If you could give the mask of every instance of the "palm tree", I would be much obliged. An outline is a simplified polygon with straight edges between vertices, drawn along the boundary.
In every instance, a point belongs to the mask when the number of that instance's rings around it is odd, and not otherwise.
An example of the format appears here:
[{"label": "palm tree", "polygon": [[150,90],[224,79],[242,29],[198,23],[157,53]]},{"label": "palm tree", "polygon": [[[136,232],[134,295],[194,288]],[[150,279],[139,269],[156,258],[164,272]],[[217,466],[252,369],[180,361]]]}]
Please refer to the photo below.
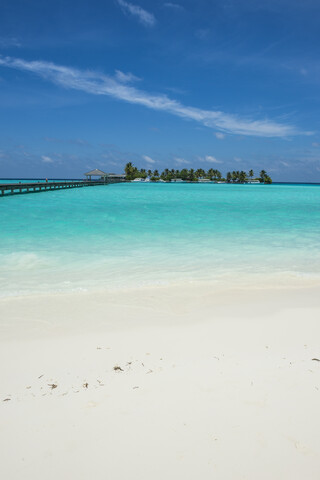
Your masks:
[{"label": "palm tree", "polygon": [[191,168],[189,172],[189,176],[188,177],[190,181],[196,181],[197,179],[197,177],[195,175],[194,169]]},{"label": "palm tree", "polygon": [[200,168],[196,170],[195,175],[198,178],[203,177],[207,174],[206,173],[202,168]]},{"label": "palm tree", "polygon": [[212,168],[211,168],[207,171],[207,175],[206,175],[211,181],[215,175],[215,170]]},{"label": "palm tree", "polygon": [[252,179],[254,175],[254,171],[252,169],[250,170],[248,176],[249,174],[250,179]]},{"label": "palm tree", "polygon": [[180,178],[183,180],[187,180],[189,175],[189,173],[188,169],[185,168],[181,170],[180,173]]},{"label": "palm tree", "polygon": [[264,183],[267,184],[271,184],[272,182],[272,180],[270,176],[269,175],[265,175],[264,179]]},{"label": "palm tree", "polygon": [[239,181],[240,183],[244,183],[246,180],[247,179],[246,174],[244,171],[241,171],[239,174]]},{"label": "palm tree", "polygon": [[260,179],[259,179],[261,183],[265,182],[265,177],[267,176],[267,172],[265,170],[261,170],[260,173]]},{"label": "palm tree", "polygon": [[132,180],[135,178],[137,170],[137,168],[133,166],[132,162],[128,162],[125,167],[126,179],[127,180]]},{"label": "palm tree", "polygon": [[161,174],[160,176],[162,180],[168,181],[169,175],[169,171],[167,167]]},{"label": "palm tree", "polygon": [[220,180],[222,176],[220,171],[216,169],[214,169],[213,172],[213,180],[218,181],[216,180]]}]

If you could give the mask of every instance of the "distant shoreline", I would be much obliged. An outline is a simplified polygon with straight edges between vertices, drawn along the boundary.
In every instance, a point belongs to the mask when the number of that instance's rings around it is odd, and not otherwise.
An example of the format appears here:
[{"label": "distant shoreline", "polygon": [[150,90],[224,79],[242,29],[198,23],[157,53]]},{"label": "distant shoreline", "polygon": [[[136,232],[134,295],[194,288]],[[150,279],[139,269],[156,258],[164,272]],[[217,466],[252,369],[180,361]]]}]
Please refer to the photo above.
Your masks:
[{"label": "distant shoreline", "polygon": [[[320,185],[320,182],[297,182],[273,181],[271,185]],[[30,178],[26,177],[22,178],[17,178],[11,177],[13,178],[0,178],[0,184],[2,180],[6,181],[13,180],[11,181],[24,180],[22,181],[29,180],[39,181],[41,180],[45,181],[46,178]],[[83,180],[83,178],[51,178],[47,177],[48,181],[73,181],[71,180],[78,181]],[[172,183],[173,184],[187,183],[198,184],[202,184],[202,182],[187,182],[189,181],[180,182],[176,182],[163,182],[168,184]],[[221,184],[236,185],[240,185],[240,183],[232,183],[224,182]],[[150,182],[140,182],[142,183],[160,183],[151,181]],[[122,183],[133,183],[130,181],[126,181]],[[217,183],[213,181],[211,182],[203,182],[204,183]],[[248,182],[243,183],[247,184]]]}]

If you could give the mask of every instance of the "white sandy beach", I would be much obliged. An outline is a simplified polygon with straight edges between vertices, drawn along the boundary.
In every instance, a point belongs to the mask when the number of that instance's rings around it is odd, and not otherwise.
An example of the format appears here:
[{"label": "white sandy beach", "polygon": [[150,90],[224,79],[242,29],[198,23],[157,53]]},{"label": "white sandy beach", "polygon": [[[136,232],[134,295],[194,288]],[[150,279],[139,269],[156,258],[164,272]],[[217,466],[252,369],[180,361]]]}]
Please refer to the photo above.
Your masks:
[{"label": "white sandy beach", "polygon": [[0,416],[0,476],[11,480],[76,479],[140,480],[160,479],[279,480],[319,479],[320,468],[320,362],[311,359],[320,358],[320,289],[316,288],[216,291],[209,287],[187,287],[144,289],[107,294],[78,294],[2,299],[0,303],[1,355]]}]

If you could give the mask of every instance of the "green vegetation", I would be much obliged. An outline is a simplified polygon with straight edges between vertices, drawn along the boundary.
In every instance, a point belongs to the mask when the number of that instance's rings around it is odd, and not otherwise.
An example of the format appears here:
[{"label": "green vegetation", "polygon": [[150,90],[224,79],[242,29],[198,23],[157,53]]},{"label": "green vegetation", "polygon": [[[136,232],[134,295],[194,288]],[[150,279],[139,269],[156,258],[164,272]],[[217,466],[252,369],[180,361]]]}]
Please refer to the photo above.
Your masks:
[{"label": "green vegetation", "polygon": [[215,182],[238,183],[245,183],[253,180],[268,184],[272,183],[272,180],[265,170],[261,170],[259,177],[254,178],[254,172],[252,169],[247,173],[244,171],[237,171],[227,172],[226,177],[223,179],[221,172],[218,170],[211,168],[207,171],[200,168],[196,170],[192,169],[186,169],[178,170],[172,169],[170,170],[166,168],[161,174],[158,170],[151,170],[139,169],[130,162],[125,165],[126,180],[131,181],[137,178],[145,179],[149,177],[150,181],[156,182],[160,180],[168,182],[178,180],[189,182],[197,182],[200,180],[209,180]]},{"label": "green vegetation", "polygon": [[261,183],[271,184],[272,182],[272,180],[270,176],[268,176],[265,170],[261,170],[260,174],[260,178],[259,179]]},{"label": "green vegetation", "polygon": [[126,164],[125,168],[126,180],[132,180],[136,178],[147,178],[147,175],[145,170],[143,169],[139,170],[130,162]]},{"label": "green vegetation", "polygon": [[260,183],[271,184],[272,180],[270,176],[268,175],[267,174],[265,170],[261,170],[260,175],[259,177],[254,178],[254,171],[251,169],[248,174],[246,172],[242,171],[237,171],[227,172],[226,178],[226,182],[229,183],[244,183],[252,181],[259,181]]}]

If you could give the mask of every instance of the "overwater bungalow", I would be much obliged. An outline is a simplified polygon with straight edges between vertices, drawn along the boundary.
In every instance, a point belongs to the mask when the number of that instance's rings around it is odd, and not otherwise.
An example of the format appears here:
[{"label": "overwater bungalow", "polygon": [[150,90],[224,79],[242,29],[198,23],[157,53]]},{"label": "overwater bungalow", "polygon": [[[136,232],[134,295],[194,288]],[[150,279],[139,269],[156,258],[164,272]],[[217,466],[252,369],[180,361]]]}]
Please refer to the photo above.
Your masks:
[{"label": "overwater bungalow", "polygon": [[107,180],[110,182],[121,182],[126,181],[126,176],[125,174],[107,173]]},{"label": "overwater bungalow", "polygon": [[109,173],[103,172],[104,171],[97,169],[95,169],[91,171],[84,174],[86,176],[86,180],[88,181],[92,181],[92,177],[100,177],[97,179],[93,181],[102,181],[108,183],[113,183],[121,182],[126,180],[126,175],[124,174]]},{"label": "overwater bungalow", "polygon": [[104,172],[103,171],[98,169],[95,169],[91,171],[84,174],[86,176],[86,180],[88,181],[92,181],[92,177],[100,177],[96,180],[100,181],[105,180],[105,179],[108,174]]}]

